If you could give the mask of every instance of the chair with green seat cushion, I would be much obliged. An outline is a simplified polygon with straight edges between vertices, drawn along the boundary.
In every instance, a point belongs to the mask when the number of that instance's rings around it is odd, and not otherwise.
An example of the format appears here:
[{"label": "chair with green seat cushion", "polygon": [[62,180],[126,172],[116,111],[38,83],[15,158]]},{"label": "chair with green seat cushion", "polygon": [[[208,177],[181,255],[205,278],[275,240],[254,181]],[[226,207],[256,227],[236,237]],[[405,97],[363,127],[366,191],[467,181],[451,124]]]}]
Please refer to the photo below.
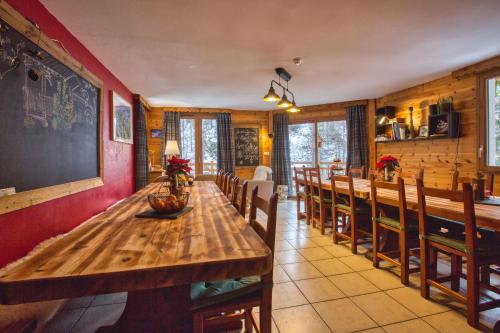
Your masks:
[{"label": "chair with green seat cushion", "polygon": [[[417,190],[419,217],[420,249],[421,253],[421,295],[425,298],[430,298],[430,286],[437,287],[443,292],[467,304],[467,321],[472,327],[477,327],[479,323],[479,312],[498,306],[498,301],[484,301],[480,299],[481,287],[500,295],[500,289],[492,285],[488,279],[479,280],[480,274],[490,273],[490,266],[500,265],[500,243],[486,231],[476,227],[475,208],[471,183],[463,183],[463,191],[454,191],[425,187],[422,181],[417,179]],[[461,220],[463,227],[461,232],[454,230],[450,232],[436,232],[436,228],[431,224],[436,222],[435,216],[430,216],[427,212],[427,197],[438,198],[463,203],[463,215],[456,218]],[[450,277],[437,276],[437,264],[436,255],[437,251],[451,256],[451,273]],[[463,258],[466,258],[466,294],[461,294],[460,282]],[[451,281],[451,286],[444,285],[443,282]],[[483,234],[478,238],[478,231]],[[447,220],[447,215],[442,217]],[[493,299],[498,298],[492,295]],[[454,222],[456,227],[458,222]]]},{"label": "chair with green seat cushion", "polygon": [[309,186],[309,192],[311,196],[311,220],[314,227],[319,226],[320,231],[323,236],[325,233],[325,228],[329,226],[328,219],[331,214],[331,207],[332,203],[331,199],[327,197],[325,191],[323,187],[319,166],[314,167],[316,168],[311,168],[308,170],[309,176],[308,182]]},{"label": "chair with green seat cushion", "polygon": [[[260,276],[252,276],[214,281],[195,283],[191,286],[192,311],[193,315],[193,333],[203,333],[207,323],[227,322],[228,317],[235,319],[244,319],[245,325],[245,331],[252,331],[255,321],[252,315],[252,308],[259,307],[260,333],[271,333],[271,324],[273,269]],[[249,224],[265,243],[272,253],[274,253],[277,215],[277,204],[278,198],[275,192],[268,201],[258,197],[258,186],[252,191],[249,218]],[[267,215],[266,228],[256,221],[257,208]]]},{"label": "chair with green seat cushion", "polygon": [[[404,178],[398,177],[397,184],[379,181],[375,180],[374,174],[370,175],[371,194],[372,200],[371,199],[373,222],[373,266],[379,268],[379,260],[384,260],[399,266],[401,273],[401,283],[405,285],[409,283],[409,274],[418,271],[418,269],[410,269],[409,262],[410,253],[418,246],[418,227],[417,222],[411,220],[407,207]],[[399,241],[399,260],[396,260],[390,253],[379,248],[380,239],[379,234],[382,229],[388,232],[397,233]],[[379,190],[388,191],[392,191],[396,200],[390,204],[381,204],[379,201]]]},{"label": "chair with green seat cushion", "polygon": [[[304,218],[306,219],[306,223],[309,224],[310,220],[309,213],[310,208],[309,197],[307,182],[307,167],[298,168],[294,166],[295,192],[296,190],[296,202],[297,220]],[[301,211],[301,200],[304,204],[304,211]]]},{"label": "chair with green seat cushion", "polygon": [[[333,229],[333,241],[336,245],[340,240],[345,240],[349,242],[351,246],[351,250],[355,255],[357,252],[357,245],[364,241],[366,242],[366,238],[371,239],[370,224],[370,213],[361,202],[356,199],[352,173],[347,176],[342,176],[334,175],[330,178],[331,186]],[[345,193],[346,191],[345,184],[347,184],[347,196]],[[361,240],[361,236],[365,236],[365,240]],[[341,224],[338,223],[340,218]]]},{"label": "chair with green seat cushion", "polygon": [[242,278],[203,282],[193,283],[191,286],[191,293],[192,309],[197,309],[217,304],[220,304],[227,301],[239,298],[242,296],[250,294],[261,289],[261,281],[260,276],[251,276]]}]

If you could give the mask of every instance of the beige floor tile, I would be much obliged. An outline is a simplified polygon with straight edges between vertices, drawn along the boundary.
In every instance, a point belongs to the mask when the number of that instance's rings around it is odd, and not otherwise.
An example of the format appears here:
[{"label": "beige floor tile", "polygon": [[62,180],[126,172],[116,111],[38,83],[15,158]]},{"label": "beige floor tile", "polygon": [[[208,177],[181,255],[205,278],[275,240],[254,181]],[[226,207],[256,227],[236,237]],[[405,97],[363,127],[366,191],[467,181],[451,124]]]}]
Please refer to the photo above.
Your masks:
[{"label": "beige floor tile", "polygon": [[278,266],[274,266],[273,279],[274,283],[280,283],[287,282],[291,281],[289,277],[284,270],[279,264]]},{"label": "beige floor tile", "polygon": [[307,237],[311,237],[322,236],[320,230],[312,227],[311,227],[306,230],[302,230],[301,232]]},{"label": "beige floor tile", "polygon": [[321,247],[315,247],[313,248],[309,248],[299,249],[298,252],[308,260],[317,260],[333,258],[333,256]]},{"label": "beige floor tile", "polygon": [[308,261],[296,250],[292,250],[288,251],[279,251],[275,253],[275,257],[278,262],[278,263],[283,264],[294,263]]},{"label": "beige floor tile", "polygon": [[357,331],[357,333],[385,333],[385,332],[382,328],[378,327],[374,328],[360,331]]},{"label": "beige floor tile", "polygon": [[373,270],[362,271],[358,273],[371,282],[380,289],[385,290],[399,288],[405,286],[401,282],[400,277],[390,272],[380,269],[371,269]]},{"label": "beige floor tile", "polygon": [[324,301],[336,299],[346,297],[329,279],[322,277],[321,278],[317,278],[297,281],[295,282],[300,290],[308,300],[311,303],[319,302]]},{"label": "beige floor tile", "polygon": [[443,313],[425,317],[421,318],[440,332],[443,333],[469,333],[482,332],[468,325],[465,317],[459,313],[454,311],[450,311]]},{"label": "beige floor tile", "polygon": [[286,240],[278,240],[280,241],[276,241],[275,246],[275,251],[283,251],[294,250],[294,247]]},{"label": "beige floor tile", "polygon": [[415,319],[382,327],[388,333],[412,333],[416,332],[421,333],[440,333],[424,321],[420,319]]},{"label": "beige floor tile", "polygon": [[324,249],[335,257],[340,257],[353,256],[353,254],[350,249],[351,248],[341,245],[337,245],[333,244],[335,245],[323,246],[323,250]]},{"label": "beige floor tile", "polygon": [[404,287],[402,288],[394,289],[386,291],[387,294],[403,305],[414,313],[418,316],[421,317],[444,312],[449,311],[449,308],[446,306],[421,297],[419,290],[408,287]]},{"label": "beige floor tile", "polygon": [[313,237],[312,239],[315,243],[321,246],[329,246],[333,244],[332,236],[330,235],[321,235],[323,236]]},{"label": "beige floor tile", "polygon": [[306,238],[307,236],[300,231],[293,231],[291,232],[284,232],[276,233],[276,240],[292,240],[298,238]]},{"label": "beige floor tile", "polygon": [[304,305],[295,307],[277,310],[273,311],[273,317],[280,332],[285,333],[303,333],[307,332],[322,333],[332,333],[324,322],[310,305]]},{"label": "beige floor tile", "polygon": [[342,292],[348,296],[353,296],[371,293],[380,291],[377,287],[357,273],[350,273],[346,274],[336,275],[328,277]]},{"label": "beige floor tile", "polygon": [[71,332],[72,327],[76,324],[86,310],[85,308],[78,308],[76,309],[64,310],[58,313],[48,324],[44,329],[44,332],[57,333],[64,333]]},{"label": "beige floor tile", "polygon": [[352,301],[358,305],[361,309],[380,325],[386,325],[411,319],[416,318],[414,314],[383,292],[375,293],[353,297]]},{"label": "beige floor tile", "polygon": [[341,299],[313,304],[314,307],[333,332],[337,333],[352,332],[372,328],[377,326],[375,322],[371,319],[358,307],[348,298]]},{"label": "beige floor tile", "polygon": [[302,262],[300,263],[296,263],[286,264],[282,266],[288,275],[292,280],[298,280],[314,278],[323,276],[320,271],[315,268],[311,263],[307,262]]},{"label": "beige floor tile", "polygon": [[326,276],[341,274],[352,272],[354,271],[349,267],[336,258],[332,258],[330,259],[311,261],[311,262],[320,272]]},{"label": "beige floor tile", "polygon": [[311,238],[297,238],[299,239],[289,240],[290,243],[295,249],[300,250],[298,249],[310,248],[319,247],[319,245]]},{"label": "beige floor tile", "polygon": [[353,255],[355,256],[343,257],[338,259],[355,271],[360,271],[365,270],[374,269],[372,262],[368,259],[363,256],[359,255]]},{"label": "beige floor tile", "polygon": [[300,291],[293,282],[286,282],[273,285],[273,293],[272,308],[276,309],[301,305],[309,303]]}]

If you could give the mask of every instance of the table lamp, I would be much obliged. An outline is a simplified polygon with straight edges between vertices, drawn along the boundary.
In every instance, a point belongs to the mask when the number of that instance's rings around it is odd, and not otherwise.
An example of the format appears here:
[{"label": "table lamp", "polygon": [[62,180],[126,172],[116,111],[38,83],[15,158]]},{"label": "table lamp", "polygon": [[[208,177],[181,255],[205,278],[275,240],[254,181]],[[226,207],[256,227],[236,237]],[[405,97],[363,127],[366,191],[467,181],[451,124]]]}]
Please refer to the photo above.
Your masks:
[{"label": "table lamp", "polygon": [[176,140],[167,140],[164,153],[167,157],[167,159],[175,155],[175,156],[180,155],[180,152],[178,144]]}]

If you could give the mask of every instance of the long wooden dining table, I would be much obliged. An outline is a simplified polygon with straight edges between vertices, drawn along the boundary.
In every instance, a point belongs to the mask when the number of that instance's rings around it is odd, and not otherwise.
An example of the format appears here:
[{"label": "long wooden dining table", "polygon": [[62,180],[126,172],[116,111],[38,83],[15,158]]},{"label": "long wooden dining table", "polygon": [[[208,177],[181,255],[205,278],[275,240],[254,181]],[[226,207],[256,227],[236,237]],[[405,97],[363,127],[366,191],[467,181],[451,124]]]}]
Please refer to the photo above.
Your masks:
[{"label": "long wooden dining table", "polygon": [[[427,210],[429,214],[459,221],[463,220],[463,204],[445,199],[432,197],[427,197]],[[475,209],[477,226],[489,229],[500,233],[500,206],[487,205],[475,203]],[[371,189],[369,180],[353,178],[354,192],[356,197],[367,201],[371,201]],[[380,203],[391,205],[398,206],[398,192],[385,189],[377,189],[377,196]],[[418,212],[418,205],[417,190],[415,185],[406,184],[405,189],[408,209]],[[335,183],[338,191],[343,194],[349,194],[348,187],[348,183],[339,181]],[[322,190],[331,191],[331,181],[328,179],[321,179]],[[298,181],[301,185],[305,185],[304,179],[294,177],[294,181]],[[313,184],[318,185],[318,181],[313,179]]]},{"label": "long wooden dining table", "polygon": [[0,303],[6,305],[128,291],[126,307],[118,322],[106,331],[119,332],[190,332],[192,319],[190,311],[190,285],[194,282],[214,280],[268,273],[273,267],[271,251],[213,182],[197,182],[190,189],[190,205],[194,210],[174,220],[134,217],[138,213],[150,209],[147,200],[147,195],[158,191],[160,184],[152,184],[92,219],[21,263],[0,274]]}]

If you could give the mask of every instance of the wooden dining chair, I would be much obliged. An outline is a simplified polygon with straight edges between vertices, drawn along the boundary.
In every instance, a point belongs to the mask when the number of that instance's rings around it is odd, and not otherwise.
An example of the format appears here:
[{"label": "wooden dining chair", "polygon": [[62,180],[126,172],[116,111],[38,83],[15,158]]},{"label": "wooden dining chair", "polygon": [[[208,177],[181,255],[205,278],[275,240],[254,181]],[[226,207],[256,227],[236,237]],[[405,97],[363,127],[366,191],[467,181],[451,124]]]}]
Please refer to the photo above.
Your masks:
[{"label": "wooden dining chair", "polygon": [[229,180],[226,197],[232,202],[234,190],[235,188],[239,183],[239,177],[235,176],[231,176]]},{"label": "wooden dining chair", "polygon": [[425,170],[423,167],[419,167],[419,168],[416,172],[408,171],[402,168],[399,168],[396,172],[396,177],[403,178],[406,184],[416,185],[416,179],[420,179],[424,180]]},{"label": "wooden dining chair", "polygon": [[246,210],[246,203],[248,186],[248,182],[249,181],[245,180],[240,184],[236,183],[234,186],[232,199],[231,201],[234,207],[239,211],[241,216],[245,218]]},{"label": "wooden dining chair", "polygon": [[[372,216],[373,226],[373,267],[379,268],[379,260],[385,260],[399,267],[401,272],[401,283],[405,285],[409,284],[409,274],[420,271],[419,267],[409,269],[410,265],[409,259],[412,248],[418,248],[418,222],[411,219],[407,206],[404,180],[400,176],[397,180],[397,184],[379,181],[375,180],[374,175],[370,175]],[[399,245],[399,249],[395,251],[385,252],[380,251],[380,232],[384,230],[398,234]],[[381,204],[378,199],[378,195],[379,189],[383,191],[392,193],[394,204]],[[399,255],[399,261],[395,258]]]},{"label": "wooden dining chair", "polygon": [[222,175],[224,171],[223,169],[218,169],[216,175],[216,182],[215,180],[217,187],[218,185],[219,189],[222,189]]},{"label": "wooden dining chair", "polygon": [[[459,188],[460,184],[467,183],[471,183],[473,178],[465,176],[460,176],[459,170],[455,170],[452,174],[452,181],[451,190],[456,192]],[[494,182],[494,173],[487,173],[486,176],[485,186],[485,190],[490,192],[490,194],[493,194]]]},{"label": "wooden dining chair", "polygon": [[226,197],[229,190],[229,186],[230,180],[232,176],[232,173],[228,172],[227,172],[224,174],[223,185],[222,191]]},{"label": "wooden dining chair", "polygon": [[[463,191],[454,191],[424,187],[422,180],[417,180],[417,190],[419,213],[419,223],[421,262],[421,295],[425,298],[429,298],[430,288],[432,286],[466,304],[467,308],[467,321],[472,326],[477,327],[479,322],[479,312],[500,306],[500,299],[480,303],[480,291],[481,287],[500,295],[500,288],[480,281],[480,274],[481,268],[500,264],[500,244],[493,233],[477,228],[476,221],[472,187],[470,183],[463,183]],[[433,215],[429,215],[427,204],[438,198],[450,200],[461,204],[463,208],[463,214],[458,222],[462,222],[463,228],[461,233],[445,233],[432,219]],[[436,255],[437,251],[450,255],[451,259],[451,276],[437,277],[437,264]],[[462,263],[462,258],[466,258],[466,284],[467,290],[465,295],[459,292]],[[447,287],[442,282],[451,281],[451,288]]]},{"label": "wooden dining chair", "polygon": [[[327,227],[327,222],[328,215],[330,215],[332,204],[332,198],[326,197],[322,187],[321,173],[319,167],[314,168],[310,168],[308,173],[309,175],[309,185],[311,212],[311,219],[313,227],[319,226],[320,231],[323,236],[325,233],[325,227]],[[331,227],[331,224],[328,226]]]},{"label": "wooden dining chair", "polygon": [[[293,168],[294,170],[295,183],[296,201],[297,221],[303,218],[307,218],[307,212],[308,208],[307,197],[308,190],[306,190],[306,186],[301,184],[299,181],[299,179],[305,180],[306,176],[305,168],[298,168],[294,166]],[[305,203],[304,204],[304,212],[301,211],[301,202]]]},{"label": "wooden dining chair", "polygon": [[[260,276],[256,276],[193,284],[191,292],[194,327],[193,328],[194,333],[203,333],[208,326],[228,318],[239,319],[245,319],[245,332],[252,332],[252,326],[256,328],[257,332],[266,333],[271,333],[272,290],[273,280],[273,268],[269,272]],[[264,241],[274,255],[276,229],[277,207],[278,195],[274,192],[268,202],[258,195],[258,186],[252,191],[249,218],[249,224]],[[265,229],[256,219],[258,209],[268,216]],[[258,327],[252,312],[252,307],[259,307],[259,323]]]},{"label": "wooden dining chair", "polygon": [[[359,240],[360,234],[372,236],[368,230],[370,222],[370,211],[369,207],[357,202],[355,195],[353,177],[351,173],[347,176],[333,176],[331,179],[332,210],[333,226],[333,243],[338,244],[340,239],[350,241],[352,253],[357,254],[357,245],[362,243]],[[339,186],[338,182],[344,182],[347,186],[347,195],[343,195],[344,190]],[[339,217],[342,223],[339,230]]]},{"label": "wooden dining chair", "polygon": [[365,168],[363,165],[359,167],[353,167],[349,166],[347,173],[347,175],[351,174],[353,178],[358,178],[365,179]]}]

